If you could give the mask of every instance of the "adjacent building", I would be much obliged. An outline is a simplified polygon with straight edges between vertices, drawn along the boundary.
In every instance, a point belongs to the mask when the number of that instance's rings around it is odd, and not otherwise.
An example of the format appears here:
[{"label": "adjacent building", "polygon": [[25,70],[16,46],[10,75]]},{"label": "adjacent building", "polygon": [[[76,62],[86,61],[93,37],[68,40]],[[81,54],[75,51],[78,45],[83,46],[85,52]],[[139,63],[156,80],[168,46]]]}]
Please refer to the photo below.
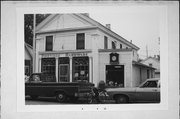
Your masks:
[{"label": "adjacent building", "polygon": [[158,78],[160,78],[160,57],[157,55],[153,56],[155,57],[149,57],[141,61],[141,63],[142,63],[146,65],[150,65],[148,66],[152,67],[156,69],[155,72],[155,76],[153,77]]},{"label": "adjacent building", "polygon": [[143,81],[149,78],[153,77],[153,73],[155,69],[152,67],[138,62],[138,53],[139,47],[128,41],[119,35],[112,31],[109,23],[105,26],[94,20],[90,18],[89,14],[52,14],[37,26],[36,31],[36,55],[35,72],[43,72],[55,75],[56,77],[56,82],[68,82],[85,81],[94,83],[97,86],[100,81],[105,81],[107,85],[110,85],[124,87],[134,87],[139,85]]},{"label": "adjacent building", "polygon": [[30,76],[32,73],[32,68],[33,54],[33,50],[31,46],[26,43],[24,44],[25,52],[25,67],[23,68],[25,68],[24,72],[25,70],[25,75],[28,76]]}]

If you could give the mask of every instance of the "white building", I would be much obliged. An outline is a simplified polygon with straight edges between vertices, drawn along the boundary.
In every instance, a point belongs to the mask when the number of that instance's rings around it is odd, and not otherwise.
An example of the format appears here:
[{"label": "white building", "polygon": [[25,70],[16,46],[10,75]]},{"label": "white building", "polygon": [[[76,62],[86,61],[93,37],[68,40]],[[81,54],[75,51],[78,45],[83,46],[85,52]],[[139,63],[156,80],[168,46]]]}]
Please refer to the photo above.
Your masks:
[{"label": "white building", "polygon": [[148,65],[156,69],[155,72],[155,76],[156,78],[160,78],[160,62],[158,58],[159,57],[153,56],[155,57],[149,57],[141,61],[141,63],[142,63],[146,65]]},{"label": "white building", "polygon": [[111,30],[109,23],[106,27],[89,17],[89,14],[53,14],[48,17],[36,27],[36,63],[35,67],[36,72],[44,72],[52,74],[56,76],[56,82],[72,82],[82,80],[94,83],[96,86],[102,80],[108,84],[125,87],[132,87],[137,86],[143,81],[149,77],[154,77],[150,74],[154,69],[148,66],[138,63],[138,56],[137,52],[139,49],[138,47],[117,34]]}]

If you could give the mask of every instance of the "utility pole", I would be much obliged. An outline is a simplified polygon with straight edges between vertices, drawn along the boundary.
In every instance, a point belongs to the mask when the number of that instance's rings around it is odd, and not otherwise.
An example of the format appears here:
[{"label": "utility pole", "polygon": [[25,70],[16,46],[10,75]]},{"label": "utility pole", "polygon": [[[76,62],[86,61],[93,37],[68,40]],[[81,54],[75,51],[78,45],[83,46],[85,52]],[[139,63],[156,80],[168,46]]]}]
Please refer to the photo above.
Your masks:
[{"label": "utility pole", "polygon": [[36,43],[34,42],[36,42],[35,38],[35,34],[36,20],[36,14],[33,14],[33,73],[35,73],[35,71],[36,65],[35,67],[36,63]]},{"label": "utility pole", "polygon": [[148,46],[146,44],[146,56],[148,59]]}]

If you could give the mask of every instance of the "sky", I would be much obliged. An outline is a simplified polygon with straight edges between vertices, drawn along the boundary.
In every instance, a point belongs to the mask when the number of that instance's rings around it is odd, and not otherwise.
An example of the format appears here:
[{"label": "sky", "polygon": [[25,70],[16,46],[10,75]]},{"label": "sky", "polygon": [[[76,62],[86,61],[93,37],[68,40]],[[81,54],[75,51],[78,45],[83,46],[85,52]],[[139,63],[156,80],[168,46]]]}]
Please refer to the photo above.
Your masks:
[{"label": "sky", "polygon": [[107,24],[111,24],[111,30],[118,34],[130,42],[132,39],[132,43],[139,47],[140,49],[138,52],[140,58],[142,59],[146,58],[147,54],[146,50],[147,52],[148,50],[148,56],[160,55],[159,54],[160,47],[159,44],[159,37],[160,39],[159,30],[159,24],[160,20],[159,13],[160,13],[158,7],[151,7],[153,6],[145,7],[133,7],[129,6],[131,7],[121,7],[105,9],[100,11],[95,11],[91,10],[89,13],[90,17],[97,21],[103,25]]}]

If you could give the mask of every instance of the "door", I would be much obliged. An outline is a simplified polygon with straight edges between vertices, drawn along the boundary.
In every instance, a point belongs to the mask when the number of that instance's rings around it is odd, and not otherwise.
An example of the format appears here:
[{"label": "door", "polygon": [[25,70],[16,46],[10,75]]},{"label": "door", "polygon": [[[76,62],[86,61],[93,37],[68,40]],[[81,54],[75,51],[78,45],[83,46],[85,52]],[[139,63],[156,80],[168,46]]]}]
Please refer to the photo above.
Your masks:
[{"label": "door", "polygon": [[59,64],[59,82],[69,82],[69,64]]}]

